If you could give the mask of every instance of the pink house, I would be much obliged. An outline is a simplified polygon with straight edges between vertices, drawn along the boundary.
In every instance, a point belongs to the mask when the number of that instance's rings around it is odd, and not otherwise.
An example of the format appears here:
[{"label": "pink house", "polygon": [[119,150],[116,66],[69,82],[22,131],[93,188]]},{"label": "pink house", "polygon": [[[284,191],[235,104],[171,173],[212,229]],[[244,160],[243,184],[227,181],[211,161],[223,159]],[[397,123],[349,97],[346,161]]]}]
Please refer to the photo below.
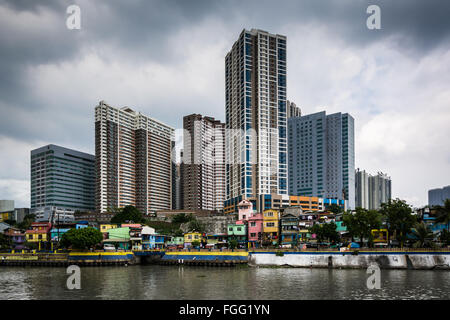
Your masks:
[{"label": "pink house", "polygon": [[253,209],[252,204],[250,201],[243,199],[238,205],[238,220],[242,221],[246,221],[247,220],[251,217],[253,213]]},{"label": "pink house", "polygon": [[251,245],[253,247],[259,247],[261,246],[263,231],[263,215],[260,213],[254,213],[248,220],[248,241]]}]

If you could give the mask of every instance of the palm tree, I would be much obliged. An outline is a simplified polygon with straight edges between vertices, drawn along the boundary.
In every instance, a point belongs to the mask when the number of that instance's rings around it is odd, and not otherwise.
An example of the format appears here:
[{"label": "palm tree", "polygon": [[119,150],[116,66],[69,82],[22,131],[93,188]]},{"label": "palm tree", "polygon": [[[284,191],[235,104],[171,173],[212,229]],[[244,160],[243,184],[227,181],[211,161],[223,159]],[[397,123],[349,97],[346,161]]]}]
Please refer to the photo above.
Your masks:
[{"label": "palm tree", "polygon": [[450,233],[450,199],[446,199],[444,203],[444,206],[435,206],[434,208],[436,209],[437,213],[436,219],[436,223],[442,223],[447,225],[447,231],[449,231]]},{"label": "palm tree", "polygon": [[417,240],[414,244],[413,246],[417,248],[422,248],[426,245],[431,245],[434,235],[430,228],[423,221],[419,223],[416,223],[414,228],[411,229],[412,233]]}]

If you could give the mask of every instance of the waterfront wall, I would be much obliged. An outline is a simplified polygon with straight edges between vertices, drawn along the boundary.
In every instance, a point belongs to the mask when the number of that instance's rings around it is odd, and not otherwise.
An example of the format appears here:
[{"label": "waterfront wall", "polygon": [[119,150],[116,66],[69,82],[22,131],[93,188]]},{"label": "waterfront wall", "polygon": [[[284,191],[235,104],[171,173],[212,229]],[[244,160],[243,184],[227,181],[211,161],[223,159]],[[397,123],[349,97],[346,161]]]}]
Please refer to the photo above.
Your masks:
[{"label": "waterfront wall", "polygon": [[349,252],[342,253],[340,252],[283,252],[278,254],[275,252],[251,252],[249,255],[249,266],[269,266],[302,267],[325,268],[366,268],[372,264],[376,264],[383,269],[446,269],[450,270],[450,252],[386,252],[382,253],[376,252],[360,252],[356,255]]}]

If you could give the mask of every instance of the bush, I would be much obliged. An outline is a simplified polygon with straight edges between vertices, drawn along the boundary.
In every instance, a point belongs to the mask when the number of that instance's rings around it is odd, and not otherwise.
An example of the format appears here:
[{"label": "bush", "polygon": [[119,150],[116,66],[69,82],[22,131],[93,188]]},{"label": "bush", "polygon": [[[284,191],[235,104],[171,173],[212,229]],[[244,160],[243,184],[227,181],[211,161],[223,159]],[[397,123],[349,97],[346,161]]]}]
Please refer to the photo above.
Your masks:
[{"label": "bush", "polygon": [[277,251],[276,254],[276,256],[280,256],[280,257],[284,256],[284,252],[280,251]]},{"label": "bush", "polygon": [[200,241],[194,240],[196,241],[194,241],[190,244],[194,247],[199,247],[200,245]]},{"label": "bush", "polygon": [[60,242],[61,246],[66,247],[66,248],[71,247],[75,249],[88,249],[102,242],[103,238],[103,234],[98,230],[91,227],[79,229],[72,229],[63,234]]}]

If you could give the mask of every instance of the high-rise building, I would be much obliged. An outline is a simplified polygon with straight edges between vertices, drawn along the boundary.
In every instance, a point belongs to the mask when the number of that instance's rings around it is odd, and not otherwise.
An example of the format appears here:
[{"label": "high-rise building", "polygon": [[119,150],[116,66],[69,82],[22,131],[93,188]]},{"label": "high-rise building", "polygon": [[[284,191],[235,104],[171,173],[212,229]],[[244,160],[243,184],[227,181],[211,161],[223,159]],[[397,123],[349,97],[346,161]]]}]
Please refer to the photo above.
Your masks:
[{"label": "high-rise building", "polygon": [[259,210],[256,200],[260,194],[287,194],[288,190],[287,181],[288,170],[287,157],[287,142],[286,129],[287,125],[286,96],[286,36],[271,34],[265,31],[252,29],[251,31],[243,30],[225,58],[226,140],[226,175],[227,179],[225,208],[232,207],[244,198],[253,202],[253,207]]},{"label": "high-rise building", "polygon": [[116,108],[109,105],[102,100],[95,109],[95,137],[97,178],[96,191],[96,211],[103,214],[110,208],[132,205],[138,208],[142,213],[147,214],[158,210],[171,209],[172,203],[172,150],[174,138],[174,129],[161,122],[134,111],[130,107]]},{"label": "high-rise building", "polygon": [[225,124],[210,117],[204,117],[198,114],[192,114],[184,117],[183,122],[184,133],[183,136],[183,152],[182,167],[183,209],[188,210],[214,210],[219,211],[223,210],[225,198]]},{"label": "high-rise building", "polygon": [[290,195],[312,196],[324,198],[347,200],[349,209],[353,209],[355,205],[355,174],[354,129],[354,118],[348,114],[337,113],[328,115],[324,111],[299,117],[293,117],[288,120],[289,154],[289,191]]},{"label": "high-rise building", "polygon": [[31,210],[32,212],[40,208],[47,207],[56,207],[69,210],[90,211],[95,210],[95,156],[93,155],[51,144],[31,151]]},{"label": "high-rise building", "polygon": [[391,198],[391,178],[384,174],[378,171],[377,175],[373,176],[367,173],[365,170],[361,171],[358,168],[355,173],[355,206],[360,207],[365,209],[376,210],[381,208],[381,203],[387,203]]},{"label": "high-rise building", "polygon": [[445,187],[441,188],[432,189],[428,191],[428,203],[430,207],[437,206],[443,206],[445,202],[446,199],[450,199],[450,185]]},{"label": "high-rise building", "polygon": [[355,174],[355,207],[361,207],[359,208],[369,209],[369,174],[364,170],[360,171],[359,168],[358,168]]},{"label": "high-rise building", "polygon": [[301,115],[301,110],[299,107],[298,108],[294,102],[289,102],[291,101],[287,100],[287,119],[291,118],[292,117],[300,117]]}]

